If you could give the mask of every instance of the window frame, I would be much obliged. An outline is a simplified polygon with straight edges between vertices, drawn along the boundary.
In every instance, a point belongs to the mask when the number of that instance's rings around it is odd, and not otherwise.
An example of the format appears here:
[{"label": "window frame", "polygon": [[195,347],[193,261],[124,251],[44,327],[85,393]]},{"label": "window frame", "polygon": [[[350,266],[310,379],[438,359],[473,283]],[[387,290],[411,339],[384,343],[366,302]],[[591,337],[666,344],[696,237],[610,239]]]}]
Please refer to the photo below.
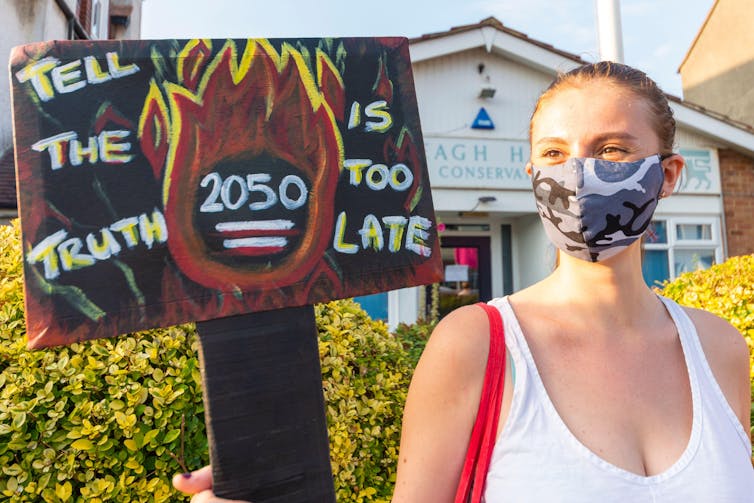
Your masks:
[{"label": "window frame", "polygon": [[101,35],[103,21],[102,21],[104,8],[102,0],[91,0],[90,26],[90,36],[94,39],[101,39],[106,38]]},{"label": "window frame", "polygon": [[[651,243],[643,242],[643,250],[657,250],[666,251],[667,255],[669,276],[668,281],[677,278],[675,263],[675,252],[681,250],[713,250],[714,264],[719,264],[724,260],[721,226],[721,220],[719,216],[668,216],[656,215],[651,221],[665,221],[667,243]],[[677,234],[677,227],[684,224],[699,225],[710,225],[711,239],[678,239]]]}]

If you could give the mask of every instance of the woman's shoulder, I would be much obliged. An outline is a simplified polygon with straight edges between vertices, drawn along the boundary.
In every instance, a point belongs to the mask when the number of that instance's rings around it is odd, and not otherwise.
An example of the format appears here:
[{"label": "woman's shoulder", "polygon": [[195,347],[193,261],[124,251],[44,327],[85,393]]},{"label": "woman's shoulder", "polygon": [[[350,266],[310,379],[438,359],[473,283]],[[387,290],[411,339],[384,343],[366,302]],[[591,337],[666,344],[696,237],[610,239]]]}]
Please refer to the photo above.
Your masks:
[{"label": "woman's shoulder", "polygon": [[437,501],[451,501],[459,477],[480,398],[489,344],[489,328],[484,310],[477,306],[467,306],[457,309],[443,318],[432,333],[413,374],[404,409],[399,463],[393,502]]},{"label": "woman's shoulder", "polygon": [[722,360],[728,363],[745,362],[747,367],[749,354],[747,344],[741,333],[728,321],[706,310],[683,306],[682,308],[693,322],[705,353],[708,359]]},{"label": "woman's shoulder", "polygon": [[456,309],[443,318],[433,330],[422,357],[424,359],[440,360],[447,370],[465,372],[471,369],[476,370],[480,363],[486,362],[489,348],[489,323],[486,313],[480,306],[468,305]]},{"label": "woman's shoulder", "polygon": [[704,310],[683,306],[684,310],[692,321],[695,327],[705,356],[714,376],[727,400],[743,424],[748,425],[750,410],[751,393],[750,382],[750,361],[748,345],[740,332],[726,320],[714,314]]},{"label": "woman's shoulder", "polygon": [[411,387],[422,394],[426,393],[447,402],[451,402],[464,408],[478,402],[485,371],[489,350],[489,326],[487,317],[483,309],[478,306],[471,305],[459,308],[444,317],[434,329],[416,367],[412,381]]}]

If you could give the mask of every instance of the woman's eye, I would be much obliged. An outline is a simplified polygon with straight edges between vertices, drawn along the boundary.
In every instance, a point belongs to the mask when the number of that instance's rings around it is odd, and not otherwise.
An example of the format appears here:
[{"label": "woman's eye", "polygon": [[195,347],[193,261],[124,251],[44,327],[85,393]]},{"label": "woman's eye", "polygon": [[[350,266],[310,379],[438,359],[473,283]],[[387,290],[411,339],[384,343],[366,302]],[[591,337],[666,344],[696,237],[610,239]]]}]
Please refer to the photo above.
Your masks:
[{"label": "woman's eye", "polygon": [[561,156],[562,154],[560,151],[556,150],[546,150],[546,151],[542,153],[542,157],[547,158],[557,158]]},{"label": "woman's eye", "polygon": [[606,146],[601,149],[597,154],[601,157],[614,158],[618,158],[626,155],[627,151],[623,148],[615,146]]}]

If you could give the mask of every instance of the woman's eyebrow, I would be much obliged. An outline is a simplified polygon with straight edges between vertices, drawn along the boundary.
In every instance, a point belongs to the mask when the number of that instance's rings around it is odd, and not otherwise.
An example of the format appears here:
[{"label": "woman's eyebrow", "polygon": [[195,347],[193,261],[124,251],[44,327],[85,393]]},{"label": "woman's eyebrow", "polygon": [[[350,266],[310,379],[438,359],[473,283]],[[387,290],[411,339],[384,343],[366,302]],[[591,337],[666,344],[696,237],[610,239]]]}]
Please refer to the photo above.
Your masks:
[{"label": "woman's eyebrow", "polygon": [[[609,140],[619,140],[638,141],[637,137],[624,131],[619,131],[617,132],[610,132],[602,133],[592,138],[591,141],[597,143]],[[555,144],[560,143],[565,144],[569,143],[564,138],[551,136],[541,138],[534,143],[534,145],[547,144]]]},{"label": "woman's eyebrow", "polygon": [[560,143],[564,144],[568,143],[562,138],[558,137],[544,137],[535,142],[535,145],[537,145],[545,143]]},{"label": "woman's eyebrow", "polygon": [[604,133],[597,135],[594,139],[595,142],[610,140],[622,140],[637,141],[638,139],[637,137],[631,134],[624,131],[618,132],[610,132]]}]

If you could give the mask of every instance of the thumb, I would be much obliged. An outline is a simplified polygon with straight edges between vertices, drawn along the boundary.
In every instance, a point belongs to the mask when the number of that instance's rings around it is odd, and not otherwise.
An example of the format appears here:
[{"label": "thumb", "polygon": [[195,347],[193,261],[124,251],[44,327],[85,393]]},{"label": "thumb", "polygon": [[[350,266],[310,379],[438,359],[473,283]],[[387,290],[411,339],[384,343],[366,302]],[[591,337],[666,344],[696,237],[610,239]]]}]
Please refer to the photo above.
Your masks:
[{"label": "thumb", "polygon": [[192,499],[192,503],[250,503],[238,500],[229,500],[215,497],[212,493],[212,473],[211,466],[207,466],[190,473],[178,474],[174,476],[172,481],[175,488],[182,492],[191,495],[196,495]]},{"label": "thumb", "polygon": [[189,494],[195,494],[205,490],[211,489],[212,485],[212,475],[211,466],[206,466],[198,470],[188,473],[178,474],[173,477],[173,486],[180,491]]}]

